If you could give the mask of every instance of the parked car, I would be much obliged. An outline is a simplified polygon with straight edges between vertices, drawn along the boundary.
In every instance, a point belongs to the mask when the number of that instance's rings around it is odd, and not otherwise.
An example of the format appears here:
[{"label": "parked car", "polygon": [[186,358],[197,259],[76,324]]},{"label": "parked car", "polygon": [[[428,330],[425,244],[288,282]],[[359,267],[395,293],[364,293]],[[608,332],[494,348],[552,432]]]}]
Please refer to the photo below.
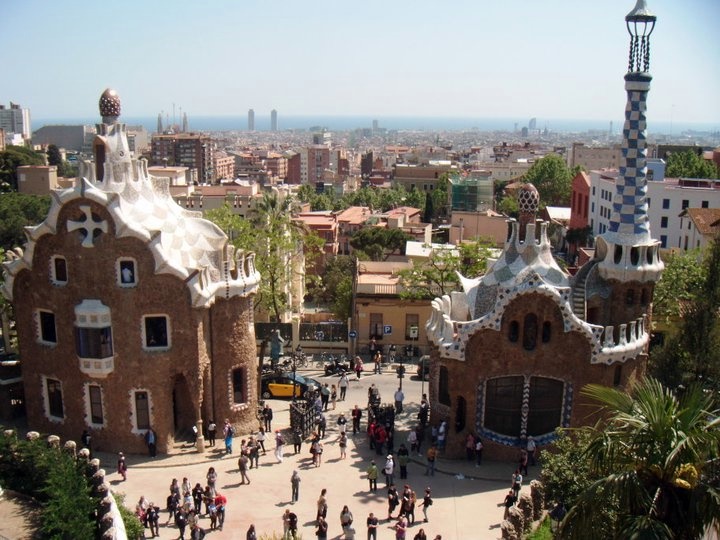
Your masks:
[{"label": "parked car", "polygon": [[420,379],[429,380],[430,366],[430,355],[424,355],[420,357],[418,362],[417,375]]},{"label": "parked car", "polygon": [[[261,395],[263,399],[276,398],[292,397],[293,393],[293,372],[274,372],[276,373],[264,374],[261,379]],[[295,384],[295,397],[305,397],[321,387],[318,382],[312,379],[306,378],[298,374],[294,374]]]}]

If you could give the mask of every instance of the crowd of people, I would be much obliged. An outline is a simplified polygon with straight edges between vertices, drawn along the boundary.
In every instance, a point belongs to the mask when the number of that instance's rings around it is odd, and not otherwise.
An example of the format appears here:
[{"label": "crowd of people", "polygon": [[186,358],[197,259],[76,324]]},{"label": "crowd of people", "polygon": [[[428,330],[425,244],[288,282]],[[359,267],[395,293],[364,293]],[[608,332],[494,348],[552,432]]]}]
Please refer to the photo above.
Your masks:
[{"label": "crowd of people", "polygon": [[[339,412],[332,422],[337,437],[326,439],[328,409],[335,409],[338,401],[346,401],[349,383],[348,374],[341,374],[337,386],[325,384],[312,403],[317,415],[316,425],[309,439],[309,450],[312,468],[321,468],[326,444],[337,449],[338,460],[346,459],[349,437],[361,434],[361,422],[367,414],[365,433],[369,447],[376,456],[361,473],[367,479],[369,493],[377,493],[378,479],[382,473],[387,504],[386,524],[393,529],[396,540],[428,540],[424,528],[416,528],[416,508],[422,510],[422,523],[429,523],[429,510],[433,503],[431,486],[425,486],[420,498],[408,480],[408,465],[414,455],[425,459],[425,476],[434,477],[436,459],[445,450],[448,428],[446,420],[429,424],[430,409],[427,396],[423,394],[419,408],[404,419],[412,425],[405,439],[397,444],[394,425],[395,417],[403,414],[404,395],[400,387],[392,396],[393,405],[382,406],[378,388],[372,383],[368,389],[368,407],[354,406],[347,418],[345,412]],[[186,478],[171,481],[164,508],[143,497],[137,502],[136,513],[152,537],[159,536],[160,514],[167,511],[165,526],[175,525],[181,540],[203,538],[207,531],[222,530],[225,522],[227,499],[218,489],[218,472],[210,466],[203,482],[191,482]],[[265,404],[260,414],[260,425],[257,431],[240,440],[237,470],[240,480],[237,485],[250,485],[252,469],[257,469],[270,449],[266,448],[268,433],[275,438],[275,462],[283,463],[286,434],[280,429],[273,430],[273,412],[269,404]],[[512,475],[511,487],[504,502],[506,514],[517,501],[527,467],[535,463],[536,446],[531,436],[520,454],[517,470]],[[328,519],[328,491],[323,489],[317,501],[315,532],[319,539],[327,538],[328,531],[334,528],[333,519]],[[212,420],[207,425],[208,444],[213,448],[218,430],[225,443],[225,454],[233,454],[234,428],[227,419],[219,430]],[[349,506],[345,504],[339,514],[338,524],[344,540],[353,540],[358,525]],[[466,457],[478,467],[482,465],[483,442],[474,434],[468,434],[465,440]],[[284,538],[297,538],[299,518],[291,507],[284,511],[282,518]],[[373,511],[364,518],[368,540],[377,540],[378,530],[384,520]],[[302,477],[296,468],[290,477],[290,505],[299,502]],[[294,455],[300,454],[305,437],[297,428],[289,436],[293,443]],[[127,466],[121,453],[118,462],[118,471],[124,480],[127,476]],[[257,538],[254,524],[245,532],[248,540]],[[425,449],[427,436],[431,439]],[[353,428],[350,436],[348,423]]]}]

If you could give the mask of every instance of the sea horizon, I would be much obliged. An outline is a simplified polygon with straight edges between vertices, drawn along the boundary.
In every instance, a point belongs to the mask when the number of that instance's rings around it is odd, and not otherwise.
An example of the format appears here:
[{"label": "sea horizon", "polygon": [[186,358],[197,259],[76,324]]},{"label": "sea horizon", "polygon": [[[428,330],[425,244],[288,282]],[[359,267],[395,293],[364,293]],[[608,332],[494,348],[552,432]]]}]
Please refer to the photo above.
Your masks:
[{"label": "sea horizon", "polygon": [[[341,115],[337,116],[309,115],[278,116],[278,132],[290,130],[309,130],[313,128],[325,128],[330,131],[350,131],[358,129],[372,129],[373,121],[378,121],[378,128],[393,131],[444,131],[469,132],[473,131],[488,132],[496,131],[513,132],[527,126],[530,120],[510,117],[496,118],[394,116]],[[591,131],[606,132],[610,131],[610,120],[574,119],[545,119],[537,117],[536,130],[569,133],[582,133]],[[195,116],[188,115],[189,131],[215,132],[228,131],[247,131],[247,115]],[[720,132],[720,123],[704,123],[657,121],[648,120],[648,133],[676,135],[686,132]],[[39,118],[31,120],[35,130],[47,125],[66,125],[97,124],[101,120],[97,117],[72,118]],[[157,117],[137,116],[124,116],[120,118],[126,125],[142,125],[149,133],[157,130]],[[270,131],[270,117],[255,115],[255,132]],[[612,120],[612,131],[614,135],[621,134],[623,119]],[[172,123],[182,125],[182,119],[177,117]],[[168,120],[163,119],[164,127]]]}]

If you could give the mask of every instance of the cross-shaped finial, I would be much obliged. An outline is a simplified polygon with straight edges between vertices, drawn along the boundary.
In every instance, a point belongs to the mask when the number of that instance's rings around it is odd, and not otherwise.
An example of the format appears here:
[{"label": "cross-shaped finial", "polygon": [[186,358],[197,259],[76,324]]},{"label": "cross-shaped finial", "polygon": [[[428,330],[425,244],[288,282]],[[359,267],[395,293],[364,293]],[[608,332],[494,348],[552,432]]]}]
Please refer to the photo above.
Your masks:
[{"label": "cross-shaped finial", "polygon": [[107,223],[105,220],[95,221],[89,206],[81,206],[80,209],[84,215],[79,221],[68,221],[68,231],[82,230],[85,234],[84,238],[81,245],[84,247],[94,247],[93,243],[95,231],[107,232]]}]

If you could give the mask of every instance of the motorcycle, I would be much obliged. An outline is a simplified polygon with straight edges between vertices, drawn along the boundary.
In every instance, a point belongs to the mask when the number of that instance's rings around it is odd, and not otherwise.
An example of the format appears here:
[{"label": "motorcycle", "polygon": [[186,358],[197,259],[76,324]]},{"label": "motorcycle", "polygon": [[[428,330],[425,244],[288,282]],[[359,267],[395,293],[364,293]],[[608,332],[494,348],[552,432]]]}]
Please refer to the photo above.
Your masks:
[{"label": "motorcycle", "polygon": [[324,369],[325,376],[340,375],[343,373],[351,371],[351,367],[349,363],[342,363],[339,359],[335,358],[329,363],[325,364]]}]

